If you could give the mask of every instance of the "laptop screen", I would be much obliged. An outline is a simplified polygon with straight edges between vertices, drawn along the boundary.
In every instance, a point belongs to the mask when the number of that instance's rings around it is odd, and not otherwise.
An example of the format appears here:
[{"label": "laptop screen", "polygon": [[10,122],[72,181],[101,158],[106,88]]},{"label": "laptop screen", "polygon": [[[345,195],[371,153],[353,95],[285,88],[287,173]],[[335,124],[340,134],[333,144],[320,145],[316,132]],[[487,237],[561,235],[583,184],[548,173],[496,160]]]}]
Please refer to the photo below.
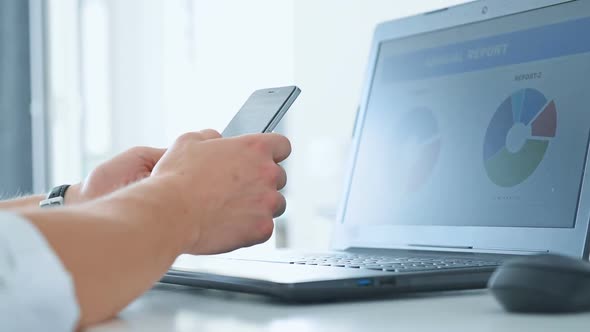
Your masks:
[{"label": "laptop screen", "polygon": [[590,38],[590,15],[576,12],[567,4],[404,38],[385,41],[380,44],[364,118],[346,210],[347,220],[357,224],[570,228],[574,227],[590,131]]}]

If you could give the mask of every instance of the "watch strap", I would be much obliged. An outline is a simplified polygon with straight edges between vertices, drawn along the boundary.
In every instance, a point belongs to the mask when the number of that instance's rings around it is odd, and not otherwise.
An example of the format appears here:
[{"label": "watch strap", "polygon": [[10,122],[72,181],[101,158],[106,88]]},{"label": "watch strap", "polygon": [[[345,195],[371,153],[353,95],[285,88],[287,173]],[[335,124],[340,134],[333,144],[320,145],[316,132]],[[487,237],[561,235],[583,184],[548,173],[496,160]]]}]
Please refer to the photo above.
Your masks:
[{"label": "watch strap", "polygon": [[47,199],[55,198],[56,197],[60,197],[65,198],[65,194],[70,185],[59,185],[61,186],[54,187],[49,193],[46,198]]}]

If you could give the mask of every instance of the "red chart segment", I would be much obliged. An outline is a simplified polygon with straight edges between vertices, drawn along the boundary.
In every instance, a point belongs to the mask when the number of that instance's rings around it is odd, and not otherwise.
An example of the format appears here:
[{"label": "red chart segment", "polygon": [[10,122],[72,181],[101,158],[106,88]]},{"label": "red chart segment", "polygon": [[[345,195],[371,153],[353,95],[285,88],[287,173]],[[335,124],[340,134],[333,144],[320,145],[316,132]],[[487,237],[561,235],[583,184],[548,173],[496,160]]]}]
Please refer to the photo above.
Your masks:
[{"label": "red chart segment", "polygon": [[546,105],[537,118],[533,121],[532,126],[532,136],[541,137],[555,137],[556,132],[557,116],[556,107],[554,101],[552,101]]}]

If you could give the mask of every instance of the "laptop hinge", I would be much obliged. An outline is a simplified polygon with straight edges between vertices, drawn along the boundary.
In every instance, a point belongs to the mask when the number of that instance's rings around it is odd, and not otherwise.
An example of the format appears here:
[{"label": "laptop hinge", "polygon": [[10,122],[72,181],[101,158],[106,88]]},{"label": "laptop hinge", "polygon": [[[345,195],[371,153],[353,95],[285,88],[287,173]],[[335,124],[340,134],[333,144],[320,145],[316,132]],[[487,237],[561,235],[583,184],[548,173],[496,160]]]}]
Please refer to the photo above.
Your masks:
[{"label": "laptop hinge", "polygon": [[460,251],[464,251],[484,253],[509,254],[518,254],[520,255],[546,253],[550,251],[546,250],[519,249],[499,248],[478,248],[471,246],[447,246],[437,245],[415,244],[407,244],[407,247],[418,249],[427,250],[441,250]]},{"label": "laptop hinge", "polygon": [[408,244],[409,247],[415,247],[420,248],[420,247],[432,249],[455,249],[470,250],[474,248],[471,246],[446,246],[434,245],[414,244]]},{"label": "laptop hinge", "polygon": [[519,254],[517,255],[535,254],[548,253],[551,251],[547,250],[517,249],[495,248],[474,248],[473,250],[477,252],[484,253],[488,253],[509,254]]}]

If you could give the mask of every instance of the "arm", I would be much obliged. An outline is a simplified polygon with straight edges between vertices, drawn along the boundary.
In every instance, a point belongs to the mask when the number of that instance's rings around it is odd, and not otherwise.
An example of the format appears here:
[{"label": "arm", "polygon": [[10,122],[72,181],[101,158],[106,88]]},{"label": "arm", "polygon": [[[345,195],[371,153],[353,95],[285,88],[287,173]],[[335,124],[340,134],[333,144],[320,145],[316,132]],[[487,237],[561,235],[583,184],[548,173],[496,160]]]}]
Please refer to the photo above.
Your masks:
[{"label": "arm", "polygon": [[35,209],[22,214],[40,230],[72,276],[81,312],[80,326],[84,326],[114,315],[133,299],[150,287],[164,274],[177,256],[186,248],[187,230],[184,224],[172,227],[166,222],[175,212],[170,210],[173,206],[166,206],[161,198],[153,194],[145,195],[146,192],[158,193],[163,196],[172,194],[165,191],[166,185],[155,179],[149,179],[139,184],[127,188],[106,198],[83,204],[66,208],[46,209]]},{"label": "arm", "polygon": [[[26,209],[30,209],[39,207],[40,202],[46,198],[46,195],[32,195],[30,196],[25,196],[4,201],[0,201],[0,210],[5,210],[18,212]],[[65,204],[71,204],[78,203],[82,201],[81,192],[82,183],[78,183],[69,187],[64,198]],[[104,165],[110,165],[108,162]],[[111,179],[112,181],[116,179]]]},{"label": "arm", "polygon": [[272,134],[254,135],[228,139],[209,139],[219,137],[218,133],[209,131],[184,135],[176,141],[157,164],[150,177],[105,197],[84,204],[50,210],[30,210],[24,214],[43,234],[73,278],[81,314],[79,325],[83,327],[111,317],[146,290],[163,275],[180,253],[207,254],[224,252],[259,243],[269,239],[273,229],[273,217],[282,214],[285,209],[284,197],[277,191],[286,184],[286,174],[276,163],[286,158],[290,152],[289,142],[282,136]]},{"label": "arm", "polygon": [[[164,153],[166,149],[161,149],[146,147],[135,147],[118,155],[112,159],[102,164],[92,171],[90,174],[83,182],[75,184],[69,187],[64,198],[66,205],[71,205],[78,204],[89,201],[108,194],[120,188],[126,187],[130,184],[150,176],[152,169]],[[16,212],[28,209],[38,208],[40,202],[45,199],[45,195],[34,195],[26,197],[18,198],[5,201],[0,201],[0,210],[7,210]]]},{"label": "arm", "polygon": [[33,196],[22,197],[8,200],[4,201],[0,201],[0,210],[10,210],[14,211],[22,209],[33,208],[38,207],[40,202],[46,197],[43,195],[31,195]]}]

